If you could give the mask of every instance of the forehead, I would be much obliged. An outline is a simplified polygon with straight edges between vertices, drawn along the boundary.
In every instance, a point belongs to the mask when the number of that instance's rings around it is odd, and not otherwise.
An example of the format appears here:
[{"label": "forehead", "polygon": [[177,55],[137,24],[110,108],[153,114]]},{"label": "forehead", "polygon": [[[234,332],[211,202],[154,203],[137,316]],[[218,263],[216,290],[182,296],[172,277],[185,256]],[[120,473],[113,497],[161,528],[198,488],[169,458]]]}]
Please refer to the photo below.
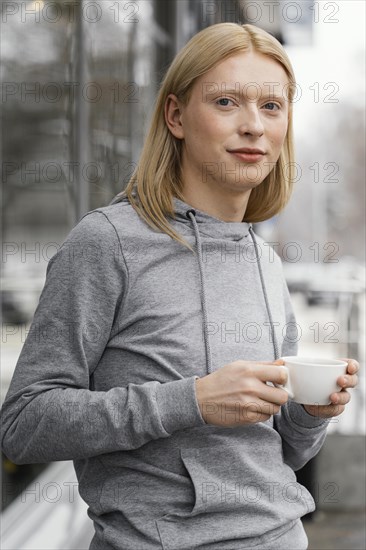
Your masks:
[{"label": "forehead", "polygon": [[279,62],[266,55],[255,52],[245,52],[227,58],[217,64],[209,71],[197,79],[191,92],[200,94],[206,90],[217,91],[218,93],[231,90],[242,95],[250,95],[252,90],[256,89],[256,94],[260,88],[262,94],[275,95],[283,95],[283,91],[286,90],[289,80],[284,68]]}]

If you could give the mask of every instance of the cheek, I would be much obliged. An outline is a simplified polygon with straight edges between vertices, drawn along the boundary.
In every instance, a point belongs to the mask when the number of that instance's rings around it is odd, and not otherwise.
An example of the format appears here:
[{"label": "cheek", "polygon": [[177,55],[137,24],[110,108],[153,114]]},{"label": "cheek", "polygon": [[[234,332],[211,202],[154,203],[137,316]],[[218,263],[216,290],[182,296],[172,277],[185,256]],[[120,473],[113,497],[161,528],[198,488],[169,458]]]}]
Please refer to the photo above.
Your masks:
[{"label": "cheek", "polygon": [[194,123],[200,133],[203,134],[213,136],[220,132],[220,126],[213,116],[209,117],[206,113],[205,116],[198,115]]},{"label": "cheek", "polygon": [[197,116],[194,120],[190,120],[189,128],[186,134],[188,143],[189,141],[194,147],[198,147],[201,149],[210,149],[217,142],[223,139],[224,130],[223,127],[210,117],[203,117]]},{"label": "cheek", "polygon": [[186,140],[189,141],[193,142],[202,139],[202,134],[206,133],[205,132],[204,124],[202,123],[201,122],[200,118],[198,116],[196,117],[188,119],[184,129],[185,131]]},{"label": "cheek", "polygon": [[271,133],[271,137],[270,139],[273,146],[277,148],[281,148],[285,141],[287,131],[288,127],[287,123],[282,123],[284,124],[279,124],[275,127]]}]

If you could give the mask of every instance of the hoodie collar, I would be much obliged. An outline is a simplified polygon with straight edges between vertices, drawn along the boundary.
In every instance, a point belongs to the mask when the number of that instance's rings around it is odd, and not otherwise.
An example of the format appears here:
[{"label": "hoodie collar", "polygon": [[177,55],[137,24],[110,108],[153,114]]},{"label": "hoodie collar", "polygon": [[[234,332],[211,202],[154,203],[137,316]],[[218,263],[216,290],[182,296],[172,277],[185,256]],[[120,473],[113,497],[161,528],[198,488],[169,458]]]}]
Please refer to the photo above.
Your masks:
[{"label": "hoodie collar", "polygon": [[191,220],[187,216],[187,212],[193,209],[195,212],[195,218],[199,228],[200,233],[206,236],[219,239],[225,239],[234,241],[238,241],[248,237],[251,224],[244,222],[226,222],[192,206],[176,197],[173,197],[173,203],[176,221],[183,224],[191,233],[192,229],[192,225]]}]

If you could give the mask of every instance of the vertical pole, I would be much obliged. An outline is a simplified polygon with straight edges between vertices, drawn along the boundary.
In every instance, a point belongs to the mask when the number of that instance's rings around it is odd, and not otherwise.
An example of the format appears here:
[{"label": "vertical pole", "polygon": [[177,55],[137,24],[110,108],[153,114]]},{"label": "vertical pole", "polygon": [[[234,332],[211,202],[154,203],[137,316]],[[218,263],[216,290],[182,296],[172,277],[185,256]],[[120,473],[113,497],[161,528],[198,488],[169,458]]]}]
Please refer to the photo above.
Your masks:
[{"label": "vertical pole", "polygon": [[83,0],[77,0],[76,19],[76,68],[75,107],[73,124],[74,148],[75,175],[74,179],[75,191],[74,195],[75,201],[75,222],[78,222],[83,215],[89,210],[90,194],[87,170],[87,166],[90,156],[90,149],[89,138],[90,134],[89,107],[88,101],[84,97],[88,74],[85,33],[85,29],[86,23],[83,17]]},{"label": "vertical pole", "polygon": [[169,43],[165,44],[166,45],[157,44],[156,67],[156,71],[160,78],[162,79],[167,69],[175,54],[175,50],[176,46],[174,37],[175,27],[176,0],[155,0],[154,5],[154,14],[157,24],[169,37]]},{"label": "vertical pole", "polygon": [[[193,29],[189,29],[189,0],[179,0],[175,2],[174,34],[174,55],[182,48],[190,37],[189,35],[187,38],[187,31],[189,30],[193,33]],[[198,24],[195,20],[193,24]]]},{"label": "vertical pole", "polygon": [[[129,107],[126,119],[127,119],[127,132],[129,144],[129,151],[128,153],[130,161],[135,165],[137,165],[140,155],[140,147],[141,147],[139,134],[134,130],[134,122],[138,117],[139,105],[132,103]],[[137,26],[138,22],[133,22],[130,30],[127,54],[127,82],[134,83],[135,79],[135,63],[136,59],[139,54],[138,47],[138,30]]]}]

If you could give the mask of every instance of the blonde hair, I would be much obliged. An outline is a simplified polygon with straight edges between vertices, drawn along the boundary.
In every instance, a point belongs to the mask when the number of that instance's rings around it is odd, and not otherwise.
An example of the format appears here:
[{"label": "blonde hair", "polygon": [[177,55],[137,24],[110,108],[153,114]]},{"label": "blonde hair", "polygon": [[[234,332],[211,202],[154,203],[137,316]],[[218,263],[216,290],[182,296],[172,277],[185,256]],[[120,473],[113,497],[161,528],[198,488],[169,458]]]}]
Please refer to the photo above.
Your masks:
[{"label": "blonde hair", "polygon": [[266,55],[280,63],[288,76],[288,99],[289,105],[287,134],[277,163],[261,184],[252,189],[243,221],[255,223],[268,219],[281,211],[287,203],[292,191],[294,176],[294,162],[292,112],[292,103],[296,89],[295,78],[290,60],[280,42],[264,30],[251,24],[221,23],[207,27],[194,36],[176,56],[170,66],[161,85],[155,104],[150,124],[138,164],[126,187],[117,197],[127,197],[135,210],[154,229],[165,233],[193,251],[192,247],[174,229],[167,220],[166,216],[174,217],[173,196],[183,200],[181,172],[181,151],[182,141],[174,137],[166,124],[164,110],[166,99],[170,93],[175,94],[185,106],[188,102],[195,80],[206,73],[218,63],[235,54],[252,51]]}]

